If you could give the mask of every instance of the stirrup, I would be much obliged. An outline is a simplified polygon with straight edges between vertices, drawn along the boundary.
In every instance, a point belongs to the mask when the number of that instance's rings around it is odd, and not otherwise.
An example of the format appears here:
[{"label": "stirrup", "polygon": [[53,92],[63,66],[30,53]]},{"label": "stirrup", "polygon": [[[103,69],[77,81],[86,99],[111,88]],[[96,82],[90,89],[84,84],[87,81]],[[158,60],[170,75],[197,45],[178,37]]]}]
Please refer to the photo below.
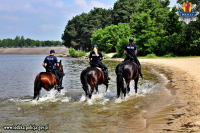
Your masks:
[{"label": "stirrup", "polygon": [[58,89],[63,89],[65,87],[59,86],[58,85]]}]

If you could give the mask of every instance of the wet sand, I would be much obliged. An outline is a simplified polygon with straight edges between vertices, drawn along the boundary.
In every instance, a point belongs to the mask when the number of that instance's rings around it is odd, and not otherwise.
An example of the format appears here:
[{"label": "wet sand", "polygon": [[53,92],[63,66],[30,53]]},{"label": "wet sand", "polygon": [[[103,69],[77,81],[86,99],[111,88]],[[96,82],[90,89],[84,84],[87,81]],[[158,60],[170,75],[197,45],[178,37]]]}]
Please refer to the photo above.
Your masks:
[{"label": "wet sand", "polygon": [[[140,59],[141,64],[142,63],[153,64],[157,66],[161,69],[163,69],[164,73],[167,73],[168,77],[170,81],[169,82],[175,90],[174,93],[175,95],[171,98],[174,98],[174,103],[169,107],[163,110],[163,115],[165,115],[160,118],[164,118],[167,124],[161,125],[161,127],[163,131],[175,132],[200,132],[200,86],[199,88],[200,82],[200,60],[199,56],[198,58],[179,58],[173,59],[175,58],[165,59]],[[168,112],[168,116],[166,118],[166,112]],[[161,123],[163,123],[163,120],[161,120]]]},{"label": "wet sand", "polygon": [[[156,103],[151,112],[147,112],[143,117],[146,118],[146,127],[148,133],[150,131],[155,132],[168,132],[172,133],[181,132],[200,132],[200,58],[198,57],[196,58],[180,58],[158,59],[140,59],[141,65],[147,65],[153,69],[154,69],[160,73],[165,75],[169,81],[167,85],[163,86],[170,90],[171,94],[171,98],[167,98],[167,97],[163,95],[159,102],[161,103]],[[113,59],[122,61],[122,59]],[[146,130],[144,130],[144,128],[142,132]]]}]

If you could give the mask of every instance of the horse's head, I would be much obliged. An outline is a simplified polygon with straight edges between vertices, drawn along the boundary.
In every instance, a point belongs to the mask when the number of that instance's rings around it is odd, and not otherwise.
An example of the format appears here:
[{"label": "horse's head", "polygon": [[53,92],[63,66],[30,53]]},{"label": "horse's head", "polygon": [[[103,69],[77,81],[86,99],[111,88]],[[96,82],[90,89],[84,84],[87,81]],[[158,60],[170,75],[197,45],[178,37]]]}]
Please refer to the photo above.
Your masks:
[{"label": "horse's head", "polygon": [[63,75],[64,77],[65,74],[63,70],[63,66],[61,62],[61,61],[60,59],[59,66],[57,68]]}]

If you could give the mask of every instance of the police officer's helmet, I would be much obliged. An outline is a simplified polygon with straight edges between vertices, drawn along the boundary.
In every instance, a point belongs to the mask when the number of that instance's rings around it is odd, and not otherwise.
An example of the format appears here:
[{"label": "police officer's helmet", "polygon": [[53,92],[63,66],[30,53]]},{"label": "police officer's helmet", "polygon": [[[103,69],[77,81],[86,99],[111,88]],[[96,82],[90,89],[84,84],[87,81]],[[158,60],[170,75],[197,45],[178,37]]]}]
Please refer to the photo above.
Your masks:
[{"label": "police officer's helmet", "polygon": [[55,50],[50,50],[50,53],[55,53]]},{"label": "police officer's helmet", "polygon": [[96,47],[96,48],[99,47],[95,44],[94,43],[93,48]]},{"label": "police officer's helmet", "polygon": [[134,41],[134,39],[135,38],[131,37],[130,36],[129,41]]}]

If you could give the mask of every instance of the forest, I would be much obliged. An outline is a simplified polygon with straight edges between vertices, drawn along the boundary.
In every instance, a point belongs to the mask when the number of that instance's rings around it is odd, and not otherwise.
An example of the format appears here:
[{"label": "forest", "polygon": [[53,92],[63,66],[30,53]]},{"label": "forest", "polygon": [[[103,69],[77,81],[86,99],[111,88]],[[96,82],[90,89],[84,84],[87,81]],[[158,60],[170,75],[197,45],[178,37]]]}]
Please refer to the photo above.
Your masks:
[{"label": "forest", "polygon": [[[128,37],[134,37],[134,42],[138,49],[138,55],[144,56],[148,54],[155,54],[158,56],[168,55],[175,56],[181,56],[200,55],[200,15],[197,16],[197,20],[186,24],[182,21],[178,21],[179,16],[175,13],[179,9],[175,6],[172,8],[168,7],[171,1],[167,0],[117,0],[114,4],[113,8],[108,9],[96,8],[92,9],[89,13],[83,13],[72,18],[67,24],[62,35],[63,44],[67,47],[72,47],[78,50],[82,50],[87,51],[91,50],[93,44],[97,44],[100,51],[109,52],[116,52],[119,57],[123,56],[124,45],[128,44]],[[200,0],[189,0],[193,4],[197,4],[196,10],[200,12]],[[177,0],[177,3],[183,4],[184,0]]]},{"label": "forest", "polygon": [[44,41],[34,40],[29,38],[25,39],[24,36],[16,36],[15,39],[9,39],[11,38],[1,40],[0,38],[0,47],[37,47],[52,46],[58,46],[62,45],[62,42],[60,41],[50,41],[48,40]]}]

